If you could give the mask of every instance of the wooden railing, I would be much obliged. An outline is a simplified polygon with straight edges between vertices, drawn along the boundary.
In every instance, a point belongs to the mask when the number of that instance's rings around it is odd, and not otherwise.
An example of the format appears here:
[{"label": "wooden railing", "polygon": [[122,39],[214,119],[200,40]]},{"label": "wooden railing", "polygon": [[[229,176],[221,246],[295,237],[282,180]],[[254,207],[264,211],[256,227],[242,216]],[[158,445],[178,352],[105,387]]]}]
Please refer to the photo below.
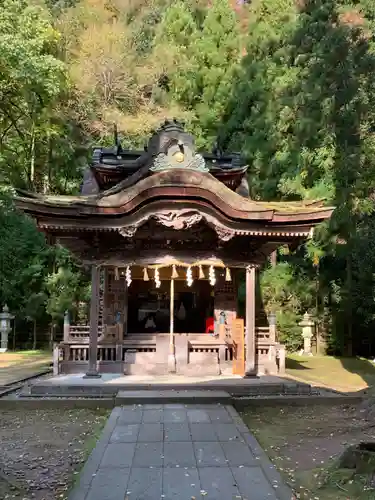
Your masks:
[{"label": "wooden railing", "polygon": [[[127,336],[119,342],[115,331],[111,337],[105,327],[99,327],[98,354],[97,358],[100,372],[122,371],[127,358],[126,353],[156,353],[156,338],[158,334],[135,334]],[[89,326],[72,325],[69,329],[69,336],[65,335],[64,342],[56,346],[54,356],[55,373],[75,373],[85,371],[88,363],[89,349]],[[268,327],[256,327],[256,360],[258,368],[261,373],[285,373],[285,350],[284,346],[273,340]],[[188,352],[193,353],[213,353],[220,357],[220,362],[232,362],[234,349],[230,339],[223,341],[216,337],[206,334],[186,334],[188,338]]]}]

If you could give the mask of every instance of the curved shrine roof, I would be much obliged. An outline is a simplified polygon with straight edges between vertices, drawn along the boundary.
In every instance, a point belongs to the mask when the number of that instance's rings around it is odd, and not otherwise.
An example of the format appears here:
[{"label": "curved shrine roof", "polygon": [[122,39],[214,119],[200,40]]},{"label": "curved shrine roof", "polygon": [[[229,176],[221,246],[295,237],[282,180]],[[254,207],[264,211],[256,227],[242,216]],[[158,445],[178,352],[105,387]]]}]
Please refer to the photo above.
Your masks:
[{"label": "curved shrine roof", "polygon": [[[216,176],[211,165],[207,165],[205,157],[195,152],[193,138],[176,122],[167,122],[150,140],[146,156],[139,162],[139,157],[132,160],[133,164],[116,184],[107,183],[108,189],[101,190],[97,181],[98,173],[104,163],[94,163],[85,178],[86,188],[82,192],[89,192],[91,182],[91,194],[71,196],[38,195],[20,192],[16,198],[16,205],[25,212],[36,218],[39,226],[47,230],[123,230],[127,227],[138,228],[146,221],[154,218],[163,225],[175,229],[184,229],[194,220],[203,219],[222,234],[236,235],[281,234],[291,237],[307,236],[313,226],[331,216],[333,208],[323,206],[323,202],[264,202],[251,200],[220,179],[220,175],[225,176],[225,168],[216,166]],[[231,166],[226,169],[241,177],[239,184],[243,183],[243,177],[246,169],[237,156],[225,156],[231,159]],[[106,174],[113,175],[114,167],[113,161]],[[117,159],[122,162],[123,155],[119,154]],[[115,170],[121,167],[117,164]]]}]

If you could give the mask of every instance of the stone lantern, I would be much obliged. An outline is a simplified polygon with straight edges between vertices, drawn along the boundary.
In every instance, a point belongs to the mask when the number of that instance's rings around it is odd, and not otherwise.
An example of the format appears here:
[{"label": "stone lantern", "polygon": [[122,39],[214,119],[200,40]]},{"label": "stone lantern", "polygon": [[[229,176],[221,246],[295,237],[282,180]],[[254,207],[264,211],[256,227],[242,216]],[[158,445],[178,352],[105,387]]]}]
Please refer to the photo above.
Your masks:
[{"label": "stone lantern", "polygon": [[270,341],[273,343],[275,343],[277,334],[276,335],[277,320],[276,313],[272,311],[272,312],[269,313],[268,318],[269,327],[270,337]]},{"label": "stone lantern", "polygon": [[303,350],[300,355],[312,356],[311,345],[311,340],[314,334],[314,328],[315,324],[310,315],[306,312],[302,320],[299,324],[302,328],[302,335],[304,342]]},{"label": "stone lantern", "polygon": [[7,305],[4,305],[2,312],[0,314],[0,326],[1,340],[1,344],[0,353],[2,352],[6,352],[8,348],[8,335],[11,330],[11,322],[14,318],[14,316],[13,315],[9,313],[9,309]]}]

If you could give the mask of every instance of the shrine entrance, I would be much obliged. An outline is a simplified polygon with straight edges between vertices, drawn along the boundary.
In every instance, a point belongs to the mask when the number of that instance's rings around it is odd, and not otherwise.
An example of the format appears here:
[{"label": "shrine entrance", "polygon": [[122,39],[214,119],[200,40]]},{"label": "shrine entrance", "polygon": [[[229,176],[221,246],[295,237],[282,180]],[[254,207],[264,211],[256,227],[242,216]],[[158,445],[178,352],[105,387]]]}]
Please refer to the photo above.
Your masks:
[{"label": "shrine entrance", "polygon": [[196,281],[189,287],[183,279],[174,279],[174,296],[171,298],[171,285],[170,280],[161,280],[159,289],[155,287],[152,281],[134,279],[128,293],[128,317],[127,334],[148,333],[166,333],[170,332],[171,316],[171,300],[173,300],[173,315],[174,333],[206,333],[208,329],[209,318],[213,318],[214,308],[214,300],[212,288],[207,281]]}]

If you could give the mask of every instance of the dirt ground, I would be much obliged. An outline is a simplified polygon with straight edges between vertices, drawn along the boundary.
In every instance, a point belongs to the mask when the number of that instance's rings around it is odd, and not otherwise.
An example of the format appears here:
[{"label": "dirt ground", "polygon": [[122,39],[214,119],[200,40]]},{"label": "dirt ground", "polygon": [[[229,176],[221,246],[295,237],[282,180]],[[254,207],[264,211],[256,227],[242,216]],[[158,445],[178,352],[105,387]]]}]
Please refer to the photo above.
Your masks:
[{"label": "dirt ground", "polygon": [[295,491],[296,498],[311,500],[336,500],[340,499],[361,500],[375,500],[375,491],[372,478],[357,476],[351,471],[335,470],[335,460],[349,445],[364,441],[375,441],[375,420],[366,418],[366,412],[359,406],[338,405],[326,407],[318,406],[279,408],[248,409],[243,414],[244,419],[274,463]]},{"label": "dirt ground", "polygon": [[107,419],[109,412],[102,410],[59,410],[12,410],[0,412],[0,499],[39,500],[63,500],[67,498],[67,494],[93,447]]}]

